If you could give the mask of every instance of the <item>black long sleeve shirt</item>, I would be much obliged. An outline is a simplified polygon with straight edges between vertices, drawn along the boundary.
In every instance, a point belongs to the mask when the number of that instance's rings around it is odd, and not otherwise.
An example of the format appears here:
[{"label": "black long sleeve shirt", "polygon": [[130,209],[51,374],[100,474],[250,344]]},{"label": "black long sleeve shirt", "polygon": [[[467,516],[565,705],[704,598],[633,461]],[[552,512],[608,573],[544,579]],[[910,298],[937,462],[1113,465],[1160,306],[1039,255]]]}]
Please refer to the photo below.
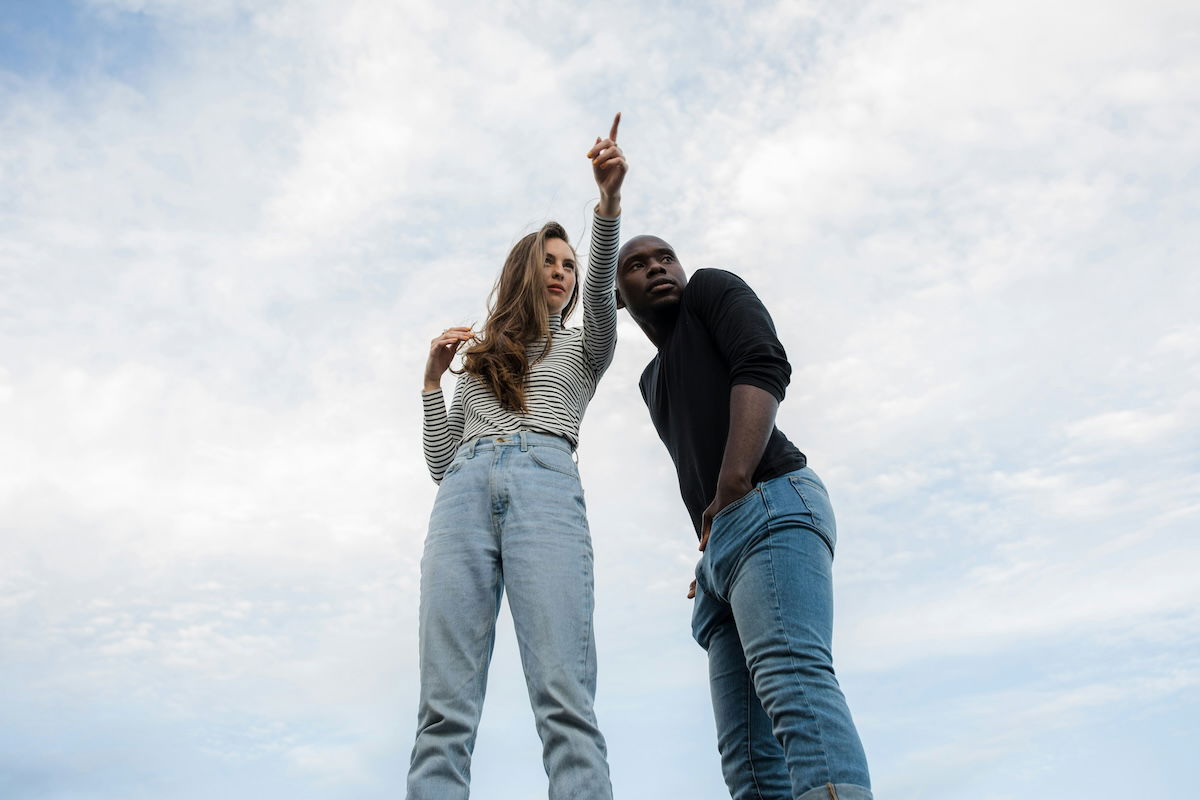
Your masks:
[{"label": "black long sleeve shirt", "polygon": [[[768,312],[751,288],[734,273],[717,269],[697,269],[682,292],[678,318],[671,336],[644,370],[640,380],[641,391],[659,435],[674,460],[682,497],[699,536],[702,514],[715,495],[729,427],[730,390],[733,385],[750,385],[763,389],[782,402],[792,370]],[[775,427],[752,478],[754,483],[768,480],[806,466],[806,457]]]}]

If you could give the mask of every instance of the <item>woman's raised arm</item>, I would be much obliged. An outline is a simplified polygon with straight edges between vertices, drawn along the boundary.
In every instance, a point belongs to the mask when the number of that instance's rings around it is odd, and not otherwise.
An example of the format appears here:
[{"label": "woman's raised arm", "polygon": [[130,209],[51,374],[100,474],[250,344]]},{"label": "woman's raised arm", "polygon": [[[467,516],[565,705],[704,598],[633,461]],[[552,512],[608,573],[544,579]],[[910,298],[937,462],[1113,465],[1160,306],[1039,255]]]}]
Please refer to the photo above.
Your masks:
[{"label": "woman's raised arm", "polygon": [[619,244],[622,185],[629,166],[616,140],[621,114],[615,116],[608,138],[598,138],[587,155],[592,162],[594,178],[600,193],[600,201],[595,210],[588,256],[588,264],[583,295],[584,347],[591,369],[601,375],[611,362],[615,348],[617,317],[614,292],[616,261]]}]

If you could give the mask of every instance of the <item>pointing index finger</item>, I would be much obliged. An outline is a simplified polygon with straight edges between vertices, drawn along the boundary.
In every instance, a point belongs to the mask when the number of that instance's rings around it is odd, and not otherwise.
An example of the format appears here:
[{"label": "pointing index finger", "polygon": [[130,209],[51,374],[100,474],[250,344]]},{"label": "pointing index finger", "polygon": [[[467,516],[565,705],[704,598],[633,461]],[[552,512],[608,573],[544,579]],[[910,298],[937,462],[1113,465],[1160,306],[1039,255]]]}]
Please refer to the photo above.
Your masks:
[{"label": "pointing index finger", "polygon": [[618,128],[621,117],[621,113],[618,111],[614,118],[609,137],[608,138],[615,143],[617,139]]}]

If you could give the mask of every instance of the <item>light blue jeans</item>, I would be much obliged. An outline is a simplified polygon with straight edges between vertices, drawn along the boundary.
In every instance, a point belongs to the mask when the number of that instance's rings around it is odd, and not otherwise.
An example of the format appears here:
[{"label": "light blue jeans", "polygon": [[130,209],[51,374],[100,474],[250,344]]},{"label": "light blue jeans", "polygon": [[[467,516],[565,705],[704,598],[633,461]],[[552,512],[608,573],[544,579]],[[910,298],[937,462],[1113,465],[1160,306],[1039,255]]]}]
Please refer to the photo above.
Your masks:
[{"label": "light blue jeans", "polygon": [[465,800],[469,795],[470,764],[483,702],[501,598],[506,587],[537,731],[541,739],[550,800],[610,800],[612,794],[605,745],[592,708],[596,687],[596,658],[593,625],[593,555],[582,490],[569,443],[557,436],[521,432],[510,435],[481,438],[462,445],[445,473],[433,508],[421,566],[419,657],[421,681],[417,731],[408,779],[408,800]]},{"label": "light blue jeans", "polygon": [[708,651],[711,689],[723,772],[732,800],[871,800],[866,757],[832,666],[832,562],[836,539],[836,525],[826,489],[812,469],[805,468],[757,485],[750,493],[722,510],[713,521],[709,542],[697,568],[697,591],[693,614],[693,636]]}]

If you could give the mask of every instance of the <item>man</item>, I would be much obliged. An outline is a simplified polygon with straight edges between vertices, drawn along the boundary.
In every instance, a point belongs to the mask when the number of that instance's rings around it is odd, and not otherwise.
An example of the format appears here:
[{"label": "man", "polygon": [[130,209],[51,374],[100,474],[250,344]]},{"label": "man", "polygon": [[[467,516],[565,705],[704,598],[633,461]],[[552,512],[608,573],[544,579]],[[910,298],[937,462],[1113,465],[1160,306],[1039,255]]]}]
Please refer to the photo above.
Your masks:
[{"label": "man", "polygon": [[826,490],[801,453],[773,424],[792,371],[768,313],[751,288],[733,273],[714,269],[697,270],[690,283],[670,245],[654,235],[629,240],[618,253],[617,305],[627,309],[659,351],[641,375],[640,387],[653,421],[676,466],[681,493],[704,551],[688,596],[694,597],[693,636],[708,651],[711,688],[724,776],[733,800],[871,800],[866,757],[832,667],[832,562],[837,530]]}]

